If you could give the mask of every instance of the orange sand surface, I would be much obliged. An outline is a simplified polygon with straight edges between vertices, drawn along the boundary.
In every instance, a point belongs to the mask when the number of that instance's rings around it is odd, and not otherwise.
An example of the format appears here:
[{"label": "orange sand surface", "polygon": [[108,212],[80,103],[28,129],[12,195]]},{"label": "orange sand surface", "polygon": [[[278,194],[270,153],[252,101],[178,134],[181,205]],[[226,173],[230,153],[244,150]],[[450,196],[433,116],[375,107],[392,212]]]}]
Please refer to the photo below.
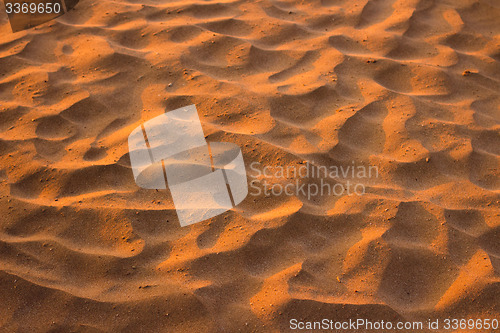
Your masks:
[{"label": "orange sand surface", "polygon": [[[437,0],[169,1],[81,0],[74,10],[56,20],[13,34],[2,5],[0,13],[0,326],[0,332],[288,332],[290,319],[312,321],[326,318],[340,321],[359,318],[390,321],[460,318],[500,318],[500,0]],[[240,146],[247,166],[254,162],[275,168],[310,162],[320,166],[376,165],[380,176],[364,180],[366,195],[307,197],[299,195],[250,196],[234,209],[210,220],[181,228],[169,192],[141,189],[134,183],[126,140],[132,129],[163,112],[196,103],[207,140],[234,142]]]}]

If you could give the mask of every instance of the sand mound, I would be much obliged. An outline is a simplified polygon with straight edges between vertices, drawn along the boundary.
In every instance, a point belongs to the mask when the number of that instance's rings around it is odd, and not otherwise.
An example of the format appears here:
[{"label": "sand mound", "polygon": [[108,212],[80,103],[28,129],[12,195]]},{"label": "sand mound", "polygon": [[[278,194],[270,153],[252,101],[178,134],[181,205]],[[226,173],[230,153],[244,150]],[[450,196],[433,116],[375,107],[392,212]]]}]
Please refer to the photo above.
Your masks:
[{"label": "sand mound", "polygon": [[[6,15],[0,15],[0,212],[0,285],[1,289],[0,332],[183,332],[288,331],[290,319],[307,320],[425,320],[429,318],[500,318],[500,4],[495,0],[449,0],[179,1],[134,1],[82,0],[73,11],[53,21],[27,31],[12,33]],[[313,162],[320,166],[370,165],[378,168],[380,176],[364,180],[367,194],[309,198],[302,195],[250,195],[241,205],[219,217],[181,229],[169,192],[139,189],[133,180],[126,138],[139,124],[166,111],[196,103],[208,141],[231,141],[241,146],[247,167],[254,161],[274,168]]]}]

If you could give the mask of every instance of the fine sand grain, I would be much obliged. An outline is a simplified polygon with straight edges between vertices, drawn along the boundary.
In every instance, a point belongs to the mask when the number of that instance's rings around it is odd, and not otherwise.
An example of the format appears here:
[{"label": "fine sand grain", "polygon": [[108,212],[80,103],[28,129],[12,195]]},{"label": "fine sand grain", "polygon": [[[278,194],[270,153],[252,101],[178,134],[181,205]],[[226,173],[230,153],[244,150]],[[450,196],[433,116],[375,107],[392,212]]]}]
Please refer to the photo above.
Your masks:
[{"label": "fine sand grain", "polygon": [[[13,34],[2,5],[0,13],[0,298],[0,332],[288,332],[290,320],[345,320],[363,318],[375,321],[424,320],[431,318],[500,318],[500,2],[496,0],[437,0],[169,1],[81,0],[74,10],[56,20]],[[305,161],[320,166],[376,165],[380,176],[364,180],[365,196],[250,195],[236,208],[210,220],[181,229],[169,192],[140,189],[133,181],[126,138],[134,128],[161,113],[196,103],[208,141],[230,141],[240,145],[248,168],[254,161],[273,168],[304,165]]]}]

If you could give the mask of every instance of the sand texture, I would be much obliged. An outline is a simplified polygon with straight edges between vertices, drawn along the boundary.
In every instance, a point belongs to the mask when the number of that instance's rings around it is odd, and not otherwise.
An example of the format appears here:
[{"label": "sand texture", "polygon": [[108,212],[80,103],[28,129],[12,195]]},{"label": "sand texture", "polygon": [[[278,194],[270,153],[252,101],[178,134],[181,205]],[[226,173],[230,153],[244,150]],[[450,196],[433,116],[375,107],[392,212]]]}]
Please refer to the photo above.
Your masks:
[{"label": "sand texture", "polygon": [[[213,0],[163,1],[81,0],[75,9],[53,21],[13,34],[2,4],[0,18],[0,332],[287,332],[290,318],[306,320],[367,318],[373,320],[426,320],[430,318],[500,318],[500,0],[373,0],[249,1]],[[216,218],[181,228],[169,192],[141,189],[134,183],[126,139],[134,128],[161,113],[191,104],[196,104],[208,141],[237,143],[248,167],[253,161],[275,168],[312,162],[320,166],[372,165],[378,168],[380,176],[364,180],[366,195],[307,197],[300,195],[249,195],[240,205]]]}]

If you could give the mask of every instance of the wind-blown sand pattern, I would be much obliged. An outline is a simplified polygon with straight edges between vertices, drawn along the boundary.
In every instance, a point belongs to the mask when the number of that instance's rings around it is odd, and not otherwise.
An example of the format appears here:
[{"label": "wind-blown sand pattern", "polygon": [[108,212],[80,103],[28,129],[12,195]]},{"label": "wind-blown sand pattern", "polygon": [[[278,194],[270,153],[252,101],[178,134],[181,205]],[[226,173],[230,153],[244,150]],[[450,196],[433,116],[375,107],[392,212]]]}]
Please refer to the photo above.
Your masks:
[{"label": "wind-blown sand pattern", "polygon": [[[287,332],[290,318],[313,321],[322,319],[423,320],[430,318],[500,318],[500,3],[496,0],[151,1],[82,0],[72,12],[39,27],[13,34],[3,8],[0,17],[0,332]],[[141,190],[133,181],[126,138],[133,129],[160,113],[196,103],[208,141],[231,141],[241,146],[246,163],[258,162],[272,167],[294,165],[309,161],[323,166],[360,164],[378,166],[380,177],[366,180],[366,194],[309,200],[300,196],[250,196],[233,210],[210,220],[181,229],[168,191]]]}]

